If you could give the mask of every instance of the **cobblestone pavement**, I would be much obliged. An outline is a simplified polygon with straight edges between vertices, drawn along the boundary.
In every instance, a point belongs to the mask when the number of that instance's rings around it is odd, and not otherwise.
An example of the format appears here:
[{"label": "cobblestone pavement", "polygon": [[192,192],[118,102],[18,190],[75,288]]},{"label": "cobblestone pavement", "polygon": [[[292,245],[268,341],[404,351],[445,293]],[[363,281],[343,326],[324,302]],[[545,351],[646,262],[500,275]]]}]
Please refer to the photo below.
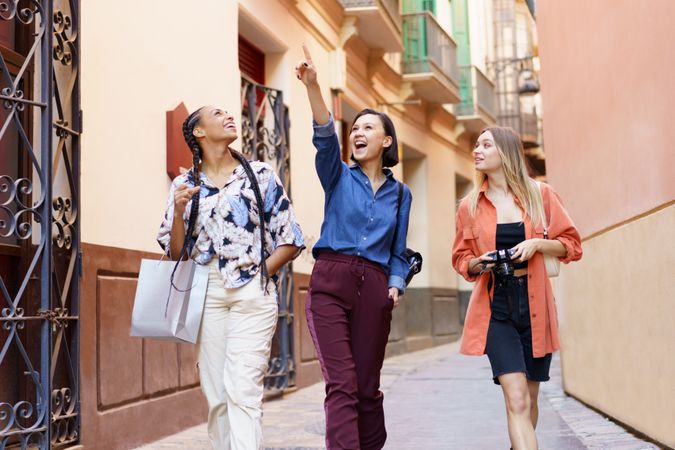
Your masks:
[{"label": "cobblestone pavement", "polygon": [[[382,389],[385,393],[385,407],[388,435],[386,450],[446,450],[455,449],[488,450],[509,448],[503,399],[500,388],[492,383],[490,367],[486,357],[480,358],[459,355],[457,343],[386,359],[382,374]],[[552,365],[550,382],[542,384],[539,402],[540,416],[537,432],[540,448],[544,450],[610,449],[615,450],[642,450],[659,448],[632,435],[619,426],[562,392],[559,358],[555,357]],[[265,448],[269,450],[324,450],[323,383],[318,383],[264,404],[264,432]],[[205,425],[201,425],[140,448],[144,450],[181,449],[210,450]]]}]

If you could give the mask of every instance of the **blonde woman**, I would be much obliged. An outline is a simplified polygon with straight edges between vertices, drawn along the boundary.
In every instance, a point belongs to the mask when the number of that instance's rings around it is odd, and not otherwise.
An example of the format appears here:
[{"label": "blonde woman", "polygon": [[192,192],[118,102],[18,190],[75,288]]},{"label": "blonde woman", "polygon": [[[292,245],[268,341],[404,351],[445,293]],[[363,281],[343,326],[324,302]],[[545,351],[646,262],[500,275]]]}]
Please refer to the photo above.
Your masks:
[{"label": "blonde woman", "polygon": [[[506,405],[509,436],[514,449],[537,449],[535,431],[538,415],[537,401],[540,382],[548,380],[552,352],[559,349],[558,328],[555,301],[544,263],[544,255],[554,256],[564,263],[579,260],[582,254],[580,236],[557,194],[546,184],[537,182],[528,176],[521,141],[516,132],[509,128],[491,127],[481,133],[473,150],[476,172],[475,188],[461,203],[457,211],[456,230],[452,259],[454,269],[469,281],[476,281],[467,312],[460,351],[468,355],[487,355],[491,364],[494,382],[502,387]],[[513,267],[496,264],[494,250],[503,250],[502,255],[512,261]],[[549,236],[545,240],[545,227]]]}]

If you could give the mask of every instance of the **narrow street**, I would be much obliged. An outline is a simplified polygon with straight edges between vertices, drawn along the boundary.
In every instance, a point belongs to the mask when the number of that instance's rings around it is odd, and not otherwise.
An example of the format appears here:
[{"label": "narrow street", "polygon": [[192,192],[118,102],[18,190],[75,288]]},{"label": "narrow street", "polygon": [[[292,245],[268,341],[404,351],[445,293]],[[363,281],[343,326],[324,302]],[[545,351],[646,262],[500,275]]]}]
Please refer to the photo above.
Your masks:
[{"label": "narrow street", "polygon": [[[385,393],[385,405],[388,433],[387,450],[505,449],[509,447],[501,389],[490,381],[491,372],[487,358],[466,357],[458,354],[458,344],[454,343],[426,350],[390,358],[385,361],[382,378],[382,389]],[[540,448],[546,450],[607,449],[638,450],[659,448],[640,439],[563,393],[560,375],[560,359],[555,357],[551,371],[552,381],[543,384],[539,400],[540,416],[537,432]],[[265,448],[271,450],[312,450],[325,448],[323,437],[323,384],[319,383],[265,403],[264,418]],[[140,450],[181,449],[210,449],[204,424],[149,445],[143,446]]]}]

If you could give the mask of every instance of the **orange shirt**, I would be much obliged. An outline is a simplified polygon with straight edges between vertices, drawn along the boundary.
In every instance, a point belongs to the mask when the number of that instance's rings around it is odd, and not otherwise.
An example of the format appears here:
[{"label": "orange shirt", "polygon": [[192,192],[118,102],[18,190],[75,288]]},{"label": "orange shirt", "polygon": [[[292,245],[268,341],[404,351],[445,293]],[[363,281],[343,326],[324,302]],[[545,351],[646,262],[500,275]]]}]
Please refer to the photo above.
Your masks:
[{"label": "orange shirt", "polygon": [[[456,271],[469,281],[476,281],[467,310],[460,352],[469,355],[481,355],[485,353],[486,338],[491,314],[490,303],[491,294],[488,290],[489,273],[478,275],[469,275],[468,268],[470,260],[496,248],[496,230],[497,216],[495,207],[485,194],[488,184],[486,180],[481,188],[475,217],[471,216],[467,199],[463,200],[458,208],[456,220],[456,234],[452,252],[452,263]],[[537,251],[528,262],[528,290],[532,336],[533,357],[542,357],[559,349],[558,323],[555,302],[551,285],[545,268],[543,255]],[[563,206],[560,198],[550,186],[540,183],[548,225],[548,238],[560,240],[567,251],[566,256],[559,259],[564,263],[579,260],[582,255],[581,240],[578,232]],[[533,229],[529,216],[523,212],[526,239],[543,238],[544,229],[542,223]]]}]

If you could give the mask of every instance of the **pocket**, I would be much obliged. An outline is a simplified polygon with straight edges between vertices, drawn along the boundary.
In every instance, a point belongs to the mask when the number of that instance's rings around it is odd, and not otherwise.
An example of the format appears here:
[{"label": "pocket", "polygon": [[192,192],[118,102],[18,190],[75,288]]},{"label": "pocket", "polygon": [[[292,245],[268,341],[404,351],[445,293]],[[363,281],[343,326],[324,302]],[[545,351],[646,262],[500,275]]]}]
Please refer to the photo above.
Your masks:
[{"label": "pocket", "polygon": [[477,240],[480,234],[480,227],[465,227],[463,230],[463,239],[468,240]]},{"label": "pocket", "polygon": [[464,240],[466,244],[476,256],[486,252],[481,249],[480,245],[481,227],[465,227],[462,231],[462,235]]},{"label": "pocket", "polygon": [[254,354],[243,354],[241,356],[243,365],[253,369],[258,370],[262,372],[266,372],[268,368],[269,363],[268,359],[260,355]]},{"label": "pocket", "polygon": [[225,387],[228,395],[235,403],[258,409],[261,408],[263,393],[263,380],[268,368],[268,360],[262,355],[251,353],[241,353],[236,355],[229,355],[226,367],[225,380]]}]

